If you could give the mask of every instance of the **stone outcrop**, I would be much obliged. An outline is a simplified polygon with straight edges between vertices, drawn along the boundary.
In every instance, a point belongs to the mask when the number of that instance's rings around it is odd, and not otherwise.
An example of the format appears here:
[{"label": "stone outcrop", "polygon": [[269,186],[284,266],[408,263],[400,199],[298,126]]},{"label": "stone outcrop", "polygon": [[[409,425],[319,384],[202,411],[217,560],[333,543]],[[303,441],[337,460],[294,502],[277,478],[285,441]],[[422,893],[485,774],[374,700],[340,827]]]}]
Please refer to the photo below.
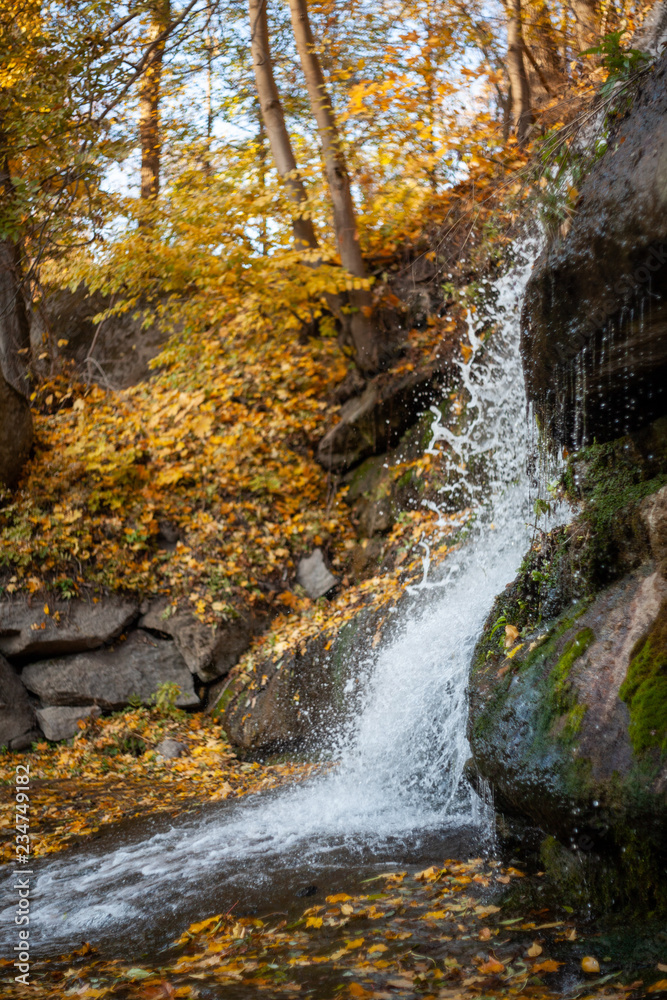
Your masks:
[{"label": "stone outcrop", "polygon": [[667,412],[667,52],[640,85],[629,112],[612,119],[607,151],[593,166],[580,189],[571,227],[566,237],[553,240],[536,263],[526,292],[522,323],[522,351],[527,388],[548,437],[569,447],[611,440],[638,429]]},{"label": "stone outcrop", "polygon": [[96,705],[105,710],[116,710],[126,706],[135,697],[146,705],[160,686],[167,682],[178,685],[181,693],[176,700],[177,705],[184,708],[198,706],[199,700],[194,690],[192,675],[179,651],[172,641],[156,638],[144,630],[137,629],[127,639],[105,649],[47,660],[28,665],[22,672],[21,679],[27,689],[40,698],[43,706],[75,706]]},{"label": "stone outcrop", "polygon": [[[113,305],[112,298],[98,292],[91,294],[85,286],[81,285],[74,291],[63,289],[48,293],[32,312],[30,335],[35,358],[50,346],[52,353],[75,362],[84,375],[114,389],[122,389],[148,378],[150,374],[149,362],[157,355],[166,342],[168,334],[155,323],[144,328],[141,315],[135,317],[136,310],[109,317],[100,324],[93,318]],[[58,340],[67,342],[57,347]]]},{"label": "stone outcrop", "polygon": [[17,663],[96,649],[111,642],[130,626],[138,614],[138,602],[130,598],[109,596],[97,601],[47,599],[28,601],[24,599],[4,600],[0,605],[0,654]]},{"label": "stone outcrop", "polygon": [[166,635],[172,638],[191,672],[205,682],[213,681],[226,675],[249,646],[253,636],[261,629],[263,621],[248,614],[238,616],[225,624],[209,625],[203,623],[186,610],[178,610],[172,614],[168,602],[158,600],[149,605],[139,622],[142,628]]},{"label": "stone outcrop", "polygon": [[47,740],[57,742],[72,738],[79,730],[78,722],[91,716],[96,717],[100,715],[100,709],[95,705],[90,706],[54,706],[36,710],[36,714],[43,733]]},{"label": "stone outcrop", "polygon": [[362,394],[349,399],[341,408],[339,421],[324,437],[318,446],[317,459],[327,469],[338,474],[351,469],[370,456],[380,454],[396,446],[406,431],[415,423],[430,404],[441,399],[446,385],[456,378],[456,370],[442,361],[403,375],[397,379],[380,376],[370,382]]},{"label": "stone outcrop", "polygon": [[27,748],[34,740],[39,739],[36,717],[25,688],[12,666],[0,654],[0,745],[18,750]]},{"label": "stone outcrop", "polygon": [[[497,807],[507,814],[523,817],[566,843],[613,847],[636,860],[661,850],[667,830],[667,484],[667,423],[664,419],[638,437],[592,448],[572,462],[563,482],[571,495],[583,501],[583,511],[571,526],[554,530],[531,550],[515,583],[497,599],[475,654],[469,688],[469,736],[476,772],[490,784]],[[512,626],[507,647],[505,627]]]},{"label": "stone outcrop", "polygon": [[319,634],[281,656],[268,655],[256,664],[251,672],[234,677],[222,692],[215,708],[216,713],[223,714],[225,731],[234,744],[246,750],[269,751],[321,745],[328,732],[334,731],[356,705],[358,667],[389,626],[391,618],[385,610],[364,609],[335,633]]},{"label": "stone outcrop", "polygon": [[30,405],[26,398],[15,390],[0,374],[0,485],[9,488],[15,487],[24,466],[29,456],[33,438],[33,426]]}]

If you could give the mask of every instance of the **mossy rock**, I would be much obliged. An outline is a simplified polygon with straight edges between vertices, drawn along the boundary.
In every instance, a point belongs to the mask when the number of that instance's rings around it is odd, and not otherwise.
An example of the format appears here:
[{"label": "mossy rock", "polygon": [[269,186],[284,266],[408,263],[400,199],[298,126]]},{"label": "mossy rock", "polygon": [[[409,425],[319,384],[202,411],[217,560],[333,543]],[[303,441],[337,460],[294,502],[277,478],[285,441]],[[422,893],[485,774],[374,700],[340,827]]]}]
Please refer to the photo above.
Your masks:
[{"label": "mossy rock", "polygon": [[[477,773],[491,785],[497,807],[510,816],[523,817],[568,844],[583,837],[595,850],[616,852],[626,866],[631,856],[649,871],[649,859],[663,853],[667,830],[667,571],[663,543],[646,519],[649,502],[654,524],[667,524],[666,455],[655,443],[665,439],[653,429],[644,436],[651,443],[644,459],[635,438],[588,450],[568,471],[565,486],[584,504],[576,521],[537,540],[526,557],[516,581],[497,598],[474,655],[470,681],[468,734]],[[511,640],[519,636],[509,650],[504,645],[506,626]]]}]

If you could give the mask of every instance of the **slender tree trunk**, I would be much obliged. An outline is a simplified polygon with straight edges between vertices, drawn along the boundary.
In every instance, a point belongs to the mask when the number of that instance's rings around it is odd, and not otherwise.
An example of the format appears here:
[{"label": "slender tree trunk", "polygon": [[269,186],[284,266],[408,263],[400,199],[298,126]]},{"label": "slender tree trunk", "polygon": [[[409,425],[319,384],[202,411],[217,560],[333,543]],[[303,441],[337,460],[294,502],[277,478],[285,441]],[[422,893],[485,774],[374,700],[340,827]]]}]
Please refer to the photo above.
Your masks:
[{"label": "slender tree trunk", "polygon": [[598,39],[598,24],[599,20],[596,0],[572,0],[571,7],[575,23],[575,35],[579,51],[595,46]]},{"label": "slender tree trunk", "polygon": [[507,33],[508,43],[507,63],[512,97],[512,125],[520,144],[524,144],[533,119],[531,107],[530,90],[524,58],[524,44],[522,30],[522,15],[521,0],[509,0]]},{"label": "slender tree trunk", "polygon": [[[9,238],[0,239],[0,484],[10,487],[15,485],[22,467],[28,456],[32,442],[32,418],[28,400],[29,394],[28,372],[30,359],[30,330],[23,290],[19,246]],[[0,191],[2,199],[10,214],[14,191],[6,156],[0,168]],[[4,136],[0,136],[0,144],[4,145]]]},{"label": "slender tree trunk", "polygon": [[542,0],[538,0],[527,8],[523,28],[525,47],[525,53],[532,70],[527,68],[531,95],[541,88],[548,95],[554,94],[563,78],[563,64],[559,50],[558,39],[551,18],[547,3]]},{"label": "slender tree trunk", "polygon": [[[307,206],[307,195],[305,187],[299,175],[274,75],[271,57],[267,15],[267,0],[249,0],[251,35],[251,51],[261,113],[272,154],[277,170],[285,185],[291,200],[298,209]],[[296,247],[317,248],[318,244],[312,220],[300,214],[295,214],[292,223]]]},{"label": "slender tree trunk", "polygon": [[[311,108],[317,124],[326,176],[333,204],[334,224],[338,249],[343,266],[353,275],[360,278],[366,278],[366,270],[359,243],[355,213],[346,161],[342,149],[331,102],[315,47],[315,43],[308,16],[306,0],[290,0],[291,19],[299,57],[306,81]],[[371,319],[372,297],[369,290],[352,290],[350,294],[350,302],[354,310],[350,326],[357,365],[365,372],[377,371],[380,363],[379,337]]]},{"label": "slender tree trunk", "polygon": [[[141,199],[155,199],[159,193],[160,179],[161,136],[160,129],[160,102],[162,75],[162,64],[165,45],[163,40],[150,51],[141,80],[139,110],[139,126],[142,158],[141,171]],[[162,34],[169,25],[171,13],[170,8],[170,0],[156,0],[151,9],[151,23],[148,42],[152,42]]]}]

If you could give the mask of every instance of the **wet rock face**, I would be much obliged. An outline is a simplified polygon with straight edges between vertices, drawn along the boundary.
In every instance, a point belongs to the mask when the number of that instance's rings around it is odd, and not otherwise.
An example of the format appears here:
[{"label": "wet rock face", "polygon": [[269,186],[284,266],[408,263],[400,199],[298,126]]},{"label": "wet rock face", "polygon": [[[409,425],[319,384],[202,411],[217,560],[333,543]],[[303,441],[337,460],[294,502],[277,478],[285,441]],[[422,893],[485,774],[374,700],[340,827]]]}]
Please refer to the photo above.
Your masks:
[{"label": "wet rock face", "polygon": [[380,376],[369,383],[363,393],[348,400],[341,408],[339,422],[329,430],[318,446],[317,459],[323,467],[335,473],[342,473],[355,467],[370,456],[377,455],[395,447],[408,429],[414,425],[430,404],[442,398],[444,387],[452,383],[455,377],[455,369],[449,368],[445,358],[436,363],[392,381]]},{"label": "wet rock face", "polygon": [[[626,440],[615,447],[600,446],[582,459],[571,481],[585,501],[583,512],[569,528],[559,528],[534,545],[515,583],[497,598],[475,653],[469,689],[470,710],[468,732],[476,771],[491,784],[497,807],[508,815],[522,816],[584,852],[607,845],[628,851],[661,851],[667,828],[667,475],[649,464],[612,494],[610,483],[622,476],[621,457],[633,443]],[[512,627],[506,645],[506,626]]]},{"label": "wet rock face", "polygon": [[581,189],[572,226],[566,236],[551,244],[538,259],[527,289],[522,319],[522,354],[529,398],[534,402],[548,437],[557,442],[571,446],[611,440],[641,427],[667,413],[667,52],[659,59],[624,118],[612,129],[606,154],[594,165]]}]

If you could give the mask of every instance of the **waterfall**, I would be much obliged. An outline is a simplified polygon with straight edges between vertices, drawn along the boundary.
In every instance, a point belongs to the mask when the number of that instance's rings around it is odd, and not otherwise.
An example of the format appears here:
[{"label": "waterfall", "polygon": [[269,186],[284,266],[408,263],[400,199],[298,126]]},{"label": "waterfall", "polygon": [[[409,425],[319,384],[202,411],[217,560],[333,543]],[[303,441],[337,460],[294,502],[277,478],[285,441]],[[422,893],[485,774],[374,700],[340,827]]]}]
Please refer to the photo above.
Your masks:
[{"label": "waterfall", "polygon": [[[513,579],[530,539],[531,487],[527,471],[533,432],[527,414],[518,346],[520,305],[536,249],[525,244],[515,264],[492,286],[494,331],[484,344],[474,318],[469,314],[469,337],[473,355],[459,367],[469,400],[465,426],[455,434],[435,408],[431,449],[446,448],[472,513],[463,538],[437,570],[430,567],[428,547],[424,557],[424,576],[396,623],[392,640],[357,670],[364,693],[355,722],[336,738],[337,767],[304,784],[205,811],[198,819],[151,818],[131,834],[116,833],[110,845],[92,845],[41,861],[31,911],[31,943],[57,953],[83,941],[139,941],[145,929],[167,913],[176,934],[191,920],[217,912],[237,899],[268,898],[271,885],[300,877],[318,880],[323,871],[346,868],[355,857],[360,867],[386,863],[479,822],[478,802],[461,777],[468,751],[465,733],[467,672],[475,642],[495,595]],[[7,909],[1,922],[4,934],[11,933],[13,914]]]}]

